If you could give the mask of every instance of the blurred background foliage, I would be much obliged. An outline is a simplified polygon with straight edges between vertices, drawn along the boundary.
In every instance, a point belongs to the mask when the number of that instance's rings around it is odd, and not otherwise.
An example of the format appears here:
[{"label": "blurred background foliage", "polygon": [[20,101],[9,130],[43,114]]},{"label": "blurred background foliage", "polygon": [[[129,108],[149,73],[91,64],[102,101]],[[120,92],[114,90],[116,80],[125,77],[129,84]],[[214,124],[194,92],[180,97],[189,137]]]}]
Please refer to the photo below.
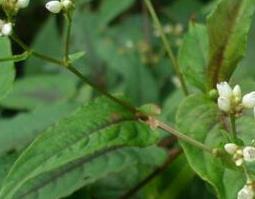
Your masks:
[{"label": "blurred background foliage", "polygon": [[[142,0],[77,0],[74,16],[71,40],[71,53],[76,66],[96,84],[112,93],[124,93],[136,107],[146,103],[154,103],[162,107],[162,119],[173,124],[175,117],[175,110],[182,97],[178,80],[160,42],[158,31],[154,28],[149,15]],[[7,96],[0,101],[1,111],[0,129],[9,133],[10,137],[0,138],[0,163],[2,168],[0,175],[4,175],[4,171],[16,156],[16,152],[20,150],[41,131],[69,113],[81,104],[85,103],[98,95],[92,89],[72,75],[58,67],[35,58],[31,58],[25,62],[16,63],[16,79],[14,87]],[[50,15],[44,7],[45,0],[31,1],[31,6],[20,13],[16,23],[17,34],[28,44],[33,48],[43,53],[59,58],[63,53],[63,34],[64,22],[61,16]],[[186,162],[184,155],[180,155],[162,174],[152,180],[132,198],[159,199],[190,199],[195,198],[206,199],[215,198],[212,189],[195,175]],[[183,38],[188,27],[189,22],[194,21],[205,23],[207,15],[215,5],[215,1],[205,0],[155,0],[153,3],[160,18],[166,34],[176,54],[182,44]],[[137,161],[132,165],[128,165],[119,173],[115,173],[91,184],[90,186],[82,189],[67,198],[70,199],[109,199],[120,198],[159,166],[159,162]],[[254,67],[255,59],[254,53],[255,49],[255,25],[254,23],[250,36],[247,55],[236,72],[232,80],[234,82],[241,79],[247,88],[254,86],[253,82],[255,73]],[[15,54],[22,53],[21,49],[13,43],[12,48]],[[167,156],[161,151],[157,155],[163,159]],[[5,154],[12,154],[10,157]],[[8,161],[4,160],[8,157]]]}]

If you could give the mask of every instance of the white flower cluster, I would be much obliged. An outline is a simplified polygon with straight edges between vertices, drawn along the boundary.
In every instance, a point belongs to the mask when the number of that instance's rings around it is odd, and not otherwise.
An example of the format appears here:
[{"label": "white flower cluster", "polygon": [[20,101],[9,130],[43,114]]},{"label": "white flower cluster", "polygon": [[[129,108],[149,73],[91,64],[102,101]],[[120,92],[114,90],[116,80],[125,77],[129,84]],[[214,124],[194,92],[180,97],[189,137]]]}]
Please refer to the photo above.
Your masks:
[{"label": "white flower cluster", "polygon": [[[13,28],[13,24],[10,22],[5,21],[0,19],[0,37],[5,36],[10,36],[12,32]],[[31,0],[17,0],[13,5],[15,10],[17,10],[25,8],[29,5],[30,1]]]},{"label": "white flower cluster", "polygon": [[251,162],[255,161],[255,147],[251,146],[247,146],[242,148],[239,146],[233,143],[228,143],[224,145],[224,147],[225,151],[229,154],[232,155],[234,161],[236,165],[237,166],[241,166],[245,161],[247,162]]},{"label": "white flower cluster", "polygon": [[219,96],[218,99],[218,105],[219,109],[227,113],[239,113],[242,109],[246,108],[248,109],[253,108],[255,112],[255,91],[245,94],[242,98],[241,89],[239,85],[237,85],[232,89],[228,83],[226,82],[222,82],[218,84],[217,83],[217,88]]},{"label": "white flower cluster", "polygon": [[8,22],[6,22],[0,19],[0,36],[9,36],[12,32],[12,23]]},{"label": "white flower cluster", "polygon": [[[183,32],[184,31],[184,27],[181,23],[177,23],[175,26],[170,24],[166,24],[161,28],[163,28],[163,32],[166,34],[172,34],[176,36],[180,36]],[[160,32],[155,26],[154,35],[156,37],[160,37]]]},{"label": "white flower cluster", "polygon": [[252,182],[247,182],[247,184],[238,192],[237,199],[253,199],[255,195],[254,188],[252,184]]},{"label": "white flower cluster", "polygon": [[69,10],[73,5],[72,1],[70,0],[63,0],[57,1],[59,0],[52,0],[54,1],[50,1],[46,4],[45,8],[46,6],[47,10],[55,14],[59,13],[63,10]]}]

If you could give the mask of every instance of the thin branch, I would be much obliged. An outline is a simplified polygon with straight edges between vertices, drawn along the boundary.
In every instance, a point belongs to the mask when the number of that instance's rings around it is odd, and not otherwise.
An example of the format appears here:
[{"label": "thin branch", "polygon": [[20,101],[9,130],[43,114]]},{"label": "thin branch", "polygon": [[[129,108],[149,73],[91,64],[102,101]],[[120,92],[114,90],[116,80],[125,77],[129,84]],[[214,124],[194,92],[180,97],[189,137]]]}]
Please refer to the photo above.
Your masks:
[{"label": "thin branch", "polygon": [[65,58],[65,62],[68,62],[69,61],[69,57],[70,43],[71,32],[72,22],[72,18],[69,12],[67,12],[66,15],[66,19],[67,27],[65,41],[65,50],[64,54]]},{"label": "thin branch", "polygon": [[204,144],[186,135],[181,133],[175,129],[160,121],[157,120],[154,122],[158,124],[158,128],[159,128],[174,135],[179,139],[196,147],[208,152],[212,154],[213,152],[213,150],[211,148]]},{"label": "thin branch", "polygon": [[168,158],[164,163],[163,165],[158,168],[157,168],[149,175],[135,186],[122,196],[118,199],[126,199],[131,198],[140,190],[149,183],[156,177],[163,173],[169,166],[182,152],[182,150],[180,149],[171,149],[173,150],[169,151]]},{"label": "thin branch", "polygon": [[180,67],[171,47],[169,42],[163,30],[163,28],[158,17],[152,4],[150,0],[145,0],[146,5],[150,13],[152,18],[160,33],[160,36],[165,49],[170,60],[180,81],[182,88],[183,91],[185,95],[188,95],[189,93],[188,89],[185,82],[184,78],[180,70]]},{"label": "thin branch", "polygon": [[19,62],[27,59],[31,54],[30,52],[25,51],[24,53],[16,55],[13,55],[9,57],[6,57],[0,58],[0,62],[6,62],[8,61]]},{"label": "thin branch", "polygon": [[64,65],[64,62],[43,54],[30,49],[22,40],[18,38],[14,32],[11,36],[11,39],[14,41],[24,50],[30,53],[36,57],[47,61],[54,64],[62,66]]}]

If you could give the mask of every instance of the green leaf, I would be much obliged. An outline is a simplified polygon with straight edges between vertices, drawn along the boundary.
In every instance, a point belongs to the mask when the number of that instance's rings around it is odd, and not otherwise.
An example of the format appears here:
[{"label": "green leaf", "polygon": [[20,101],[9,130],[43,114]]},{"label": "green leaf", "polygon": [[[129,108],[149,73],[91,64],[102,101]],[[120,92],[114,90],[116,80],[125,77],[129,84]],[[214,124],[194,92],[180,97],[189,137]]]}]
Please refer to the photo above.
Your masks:
[{"label": "green leaf", "polygon": [[216,8],[213,12],[208,19],[209,46],[209,67],[208,71],[209,75],[209,88],[215,87],[216,83],[224,80],[228,80],[231,76],[236,67],[240,60],[243,56],[246,50],[247,38],[255,8],[255,0],[221,0]]},{"label": "green leaf", "polygon": [[129,161],[131,162],[124,161],[127,167],[123,169],[118,173],[115,172],[115,175],[112,174],[100,180],[91,186],[87,187],[95,198],[106,199],[115,199],[119,198],[132,188],[138,183],[140,182],[147,176],[157,167],[163,164],[167,157],[167,154],[165,150],[155,146],[151,146],[144,149],[136,149],[135,153],[130,153],[127,155],[131,156],[136,155],[139,159],[139,161]]},{"label": "green leaf", "polygon": [[18,157],[19,154],[15,152],[15,153],[8,154],[0,156],[0,188],[2,184],[2,183],[8,172],[11,167],[15,161]]},{"label": "green leaf", "polygon": [[[220,131],[223,127],[219,123],[219,112],[215,103],[209,100],[206,96],[202,95],[195,95],[187,98],[180,106],[176,116],[177,125],[180,131],[197,140],[213,148],[219,147],[223,148],[223,144],[226,142],[223,136]],[[188,144],[182,142],[181,143],[189,163],[194,171],[199,174],[200,177],[212,185],[219,199],[231,199],[236,198],[238,192],[245,183],[245,176],[243,172],[237,169],[233,170],[226,168],[220,160],[208,153]],[[242,133],[246,133],[243,130]]]},{"label": "green leaf", "polygon": [[83,51],[79,51],[81,52],[77,52],[69,55],[69,58],[72,63],[73,63],[78,60],[85,56],[86,53]]},{"label": "green leaf", "polygon": [[76,81],[68,76],[61,74],[59,75],[43,75],[35,76],[17,80],[14,85],[13,91],[6,97],[0,102],[1,105],[12,109],[25,109],[30,110],[40,106],[43,106],[57,103],[64,102],[70,99],[74,94],[76,90]]},{"label": "green leaf", "polygon": [[208,63],[208,35],[206,27],[203,25],[192,23],[190,23],[189,30],[189,32],[185,35],[183,44],[181,48],[180,49],[178,56],[178,61],[181,67],[181,69],[183,73],[189,82],[189,83],[203,91],[205,91],[206,87],[205,83],[207,77],[206,70]]},{"label": "green leaf", "polygon": [[0,120],[0,127],[1,131],[0,136],[0,156],[9,151],[16,150],[16,151],[23,148],[28,144],[39,134],[51,125],[52,125],[60,119],[66,116],[75,109],[78,105],[67,103],[62,104],[54,105],[39,108],[29,113],[24,113],[17,116],[11,119],[4,119]]},{"label": "green leaf", "polygon": [[[9,62],[0,62],[0,101],[5,95],[9,94],[8,93],[11,89],[15,78],[15,74],[14,65],[12,61],[7,61]],[[8,39],[6,38],[0,37],[0,58],[2,58],[11,57],[12,55],[10,43]]]},{"label": "green leaf", "polygon": [[119,1],[113,0],[104,0],[100,8],[99,16],[100,20],[99,18],[100,23],[99,26],[100,29],[104,29],[108,24],[112,20],[120,14],[131,6],[134,2],[134,0],[123,0]]},{"label": "green leaf", "polygon": [[[57,28],[56,19],[53,17],[49,17],[39,32],[36,36],[36,37],[32,44],[32,49],[48,56],[56,58],[61,58],[61,54],[62,44],[60,33],[59,33]],[[25,74],[29,74],[28,75],[41,73],[50,72],[58,70],[54,64],[48,63],[45,61],[35,57],[31,56],[31,58],[26,62],[25,67]]]},{"label": "green leaf", "polygon": [[[99,154],[95,157],[86,158],[78,160],[69,164],[65,166],[44,174],[35,179],[30,180],[26,185],[22,187],[20,191],[13,198],[36,199],[42,199],[46,198],[49,199],[58,198],[69,195],[75,190],[80,188],[86,185],[91,184],[95,182],[99,179],[105,178],[108,179],[108,186],[109,184],[109,177],[116,175],[128,168],[136,166],[138,164],[144,164],[148,166],[148,167],[152,165],[148,163],[148,159],[157,161],[161,162],[164,160],[155,156],[157,154],[148,154],[151,152],[150,148],[141,149],[133,147],[128,147],[130,148],[125,148],[110,150],[104,153]],[[158,150],[154,152],[162,153],[163,152]],[[40,195],[37,195],[39,191]]]},{"label": "green leaf", "polygon": [[[94,160],[97,162],[97,158],[102,157],[110,153],[113,153],[124,147],[135,146],[144,147],[156,142],[158,137],[158,133],[152,131],[147,125],[136,120],[134,115],[121,106],[105,98],[100,98],[82,107],[69,117],[60,121],[55,125],[49,129],[36,139],[20,157],[12,168],[4,182],[0,194],[0,198],[8,199],[19,198],[27,193],[27,188],[39,197],[50,199],[51,198],[58,198],[57,195],[64,196],[61,194],[68,194],[73,191],[83,183],[92,182],[94,181],[93,175],[89,175],[91,171],[78,182],[76,178],[82,175],[83,169],[77,171],[76,168],[83,164],[90,163]],[[64,189],[53,189],[59,183],[63,185],[68,184]],[[95,163],[90,168],[92,169],[105,168],[99,164]],[[61,177],[65,178],[61,182],[57,183],[57,179]],[[109,161],[110,168],[115,165],[111,165],[116,161]],[[47,198],[39,194],[43,192],[47,194]],[[54,185],[47,188],[48,183]],[[71,175],[64,175],[70,171]],[[43,191],[40,188],[46,187]],[[118,160],[122,163],[122,158]]]}]

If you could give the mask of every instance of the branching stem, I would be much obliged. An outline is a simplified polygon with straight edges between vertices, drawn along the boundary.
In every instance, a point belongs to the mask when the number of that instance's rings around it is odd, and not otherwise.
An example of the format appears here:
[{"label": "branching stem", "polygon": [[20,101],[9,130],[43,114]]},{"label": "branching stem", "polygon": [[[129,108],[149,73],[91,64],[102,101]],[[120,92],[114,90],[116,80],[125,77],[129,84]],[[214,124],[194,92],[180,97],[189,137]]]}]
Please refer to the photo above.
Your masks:
[{"label": "branching stem", "polygon": [[[56,64],[61,66],[65,68],[81,79],[83,81],[95,89],[95,90],[104,95],[115,102],[126,108],[133,113],[138,117],[138,119],[142,120],[146,122],[149,118],[153,120],[158,124],[158,128],[159,128],[176,136],[177,138],[194,146],[210,153],[212,153],[212,149],[200,142],[179,132],[173,128],[162,122],[150,117],[136,109],[135,107],[128,103],[115,97],[92,82],[85,76],[79,71],[70,63],[69,64],[69,60],[65,61],[61,61],[43,54],[37,52],[31,49],[20,39],[14,34],[13,34],[11,38],[19,45],[25,50],[28,52],[31,52],[31,56],[32,55],[48,62]],[[69,43],[69,39],[67,37],[66,41]],[[65,36],[68,37],[70,36],[69,33]],[[68,45],[67,43],[67,45],[69,49],[69,44]],[[69,52],[69,50],[66,51]]]},{"label": "branching stem", "polygon": [[185,80],[180,70],[180,67],[176,58],[170,45],[170,43],[167,38],[163,30],[163,28],[158,17],[152,4],[150,0],[145,0],[146,5],[154,22],[156,26],[156,27],[159,31],[162,42],[171,63],[173,66],[175,70],[176,74],[180,81],[182,88],[183,91],[185,95],[188,95],[189,93]]}]

